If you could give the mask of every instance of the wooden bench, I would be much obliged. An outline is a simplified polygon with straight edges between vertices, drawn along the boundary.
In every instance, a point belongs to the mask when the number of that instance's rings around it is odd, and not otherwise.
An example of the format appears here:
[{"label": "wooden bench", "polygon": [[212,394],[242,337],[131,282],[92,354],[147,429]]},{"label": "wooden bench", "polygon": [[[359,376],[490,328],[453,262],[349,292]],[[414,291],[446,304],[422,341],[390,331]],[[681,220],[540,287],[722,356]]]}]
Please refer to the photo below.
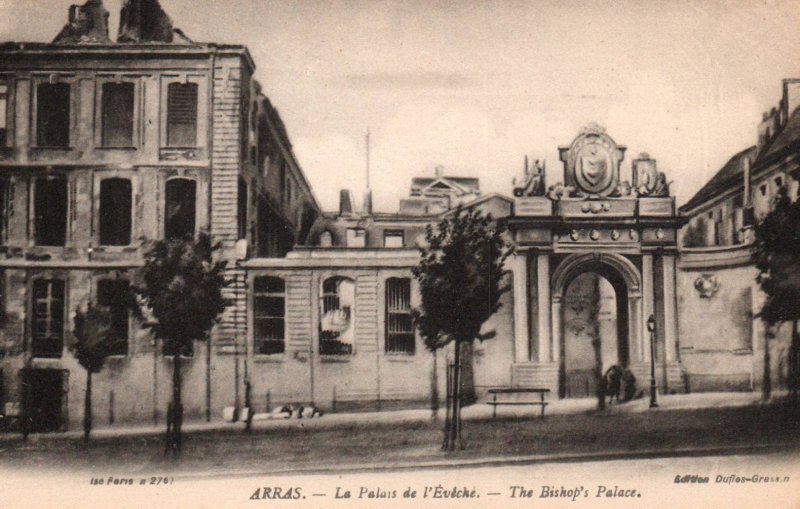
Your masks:
[{"label": "wooden bench", "polygon": [[[548,404],[545,400],[545,394],[550,392],[550,389],[538,388],[503,388],[499,389],[489,389],[487,393],[492,395],[492,400],[486,403],[493,406],[493,418],[496,418],[497,408],[498,405],[532,405],[541,407],[541,417],[543,420],[545,413],[545,409]],[[540,398],[538,401],[522,401],[498,400],[498,395],[506,395],[508,394],[539,394]]]}]

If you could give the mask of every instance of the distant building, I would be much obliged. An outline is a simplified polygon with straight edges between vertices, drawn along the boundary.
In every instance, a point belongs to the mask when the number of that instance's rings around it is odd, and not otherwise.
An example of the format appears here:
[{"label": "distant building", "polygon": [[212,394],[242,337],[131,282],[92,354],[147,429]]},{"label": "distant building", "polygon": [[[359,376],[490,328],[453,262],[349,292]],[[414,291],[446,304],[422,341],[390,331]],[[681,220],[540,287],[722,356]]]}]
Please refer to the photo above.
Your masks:
[{"label": "distant building", "polygon": [[[752,262],[753,225],[767,214],[779,193],[785,192],[793,201],[797,198],[800,163],[800,79],[784,79],[780,104],[764,114],[758,127],[756,144],[738,151],[679,211],[689,220],[682,232],[681,272],[687,288],[693,284],[706,290],[681,293],[681,349],[684,357],[706,387],[760,388],[764,369],[764,351],[767,333],[762,322],[754,317],[761,308],[764,296],[755,280],[757,272]],[[776,338],[770,340],[773,386],[785,388],[790,330],[785,326],[775,331]]]}]

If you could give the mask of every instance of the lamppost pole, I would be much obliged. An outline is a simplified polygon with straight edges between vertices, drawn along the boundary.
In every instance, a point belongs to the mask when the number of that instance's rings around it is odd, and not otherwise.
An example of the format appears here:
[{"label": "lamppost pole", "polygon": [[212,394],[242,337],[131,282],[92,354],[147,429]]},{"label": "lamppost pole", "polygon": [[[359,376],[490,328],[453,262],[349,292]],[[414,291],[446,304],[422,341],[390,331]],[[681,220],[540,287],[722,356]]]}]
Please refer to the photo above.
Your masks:
[{"label": "lamppost pole", "polygon": [[656,328],[656,323],[653,315],[651,314],[647,321],[647,328],[650,334],[650,358],[651,362],[650,379],[650,408],[658,408],[655,374],[655,337],[654,333]]}]

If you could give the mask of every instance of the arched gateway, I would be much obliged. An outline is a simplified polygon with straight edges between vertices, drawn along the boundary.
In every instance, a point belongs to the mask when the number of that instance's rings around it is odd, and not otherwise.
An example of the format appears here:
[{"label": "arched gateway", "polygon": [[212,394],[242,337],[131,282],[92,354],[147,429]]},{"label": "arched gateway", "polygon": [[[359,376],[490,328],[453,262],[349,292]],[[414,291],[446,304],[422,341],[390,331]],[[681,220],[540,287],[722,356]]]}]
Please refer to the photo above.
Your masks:
[{"label": "arched gateway", "polygon": [[[677,308],[675,288],[676,234],[681,225],[664,174],[657,170],[656,161],[644,153],[632,162],[630,181],[620,179],[620,168],[626,148],[618,145],[598,125],[590,125],[567,147],[559,148],[564,167],[564,182],[546,186],[544,166],[526,167],[524,180],[515,189],[515,207],[509,223],[518,247],[512,263],[514,275],[515,362],[512,371],[515,386],[546,386],[563,397],[587,396],[593,392],[591,369],[598,360],[604,368],[616,364],[632,368],[642,388],[647,384],[651,359],[647,318],[653,314],[657,325],[655,330],[657,382],[661,391],[683,391],[677,336]],[[593,349],[592,340],[599,340],[599,349]]]}]

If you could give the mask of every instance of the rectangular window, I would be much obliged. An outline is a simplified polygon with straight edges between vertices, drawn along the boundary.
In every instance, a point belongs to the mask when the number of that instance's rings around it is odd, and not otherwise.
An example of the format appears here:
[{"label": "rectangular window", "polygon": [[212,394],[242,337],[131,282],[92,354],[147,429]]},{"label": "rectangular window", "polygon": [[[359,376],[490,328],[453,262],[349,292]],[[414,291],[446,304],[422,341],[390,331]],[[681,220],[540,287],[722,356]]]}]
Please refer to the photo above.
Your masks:
[{"label": "rectangular window", "polygon": [[113,340],[109,351],[109,355],[115,355],[124,356],[128,354],[130,302],[129,291],[129,281],[122,279],[114,280],[99,280],[97,286],[97,303],[101,306],[107,307],[111,315],[111,327],[113,334]]},{"label": "rectangular window", "polygon": [[406,278],[391,278],[386,280],[385,297],[385,328],[386,332],[385,352],[390,353],[400,353],[413,354],[415,350],[415,331],[411,313],[410,296],[410,280]]},{"label": "rectangular window", "polygon": [[285,304],[285,284],[283,279],[265,276],[256,278],[254,282],[254,353],[259,354],[278,354],[285,352],[285,317],[286,313]]},{"label": "rectangular window", "polygon": [[132,211],[132,188],[130,179],[116,178],[101,180],[100,187],[99,228],[100,244],[106,246],[126,246],[131,243]]},{"label": "rectangular window", "polygon": [[321,297],[319,351],[320,355],[348,355],[353,353],[354,331],[355,282],[350,278],[335,276],[322,281],[322,293]]},{"label": "rectangular window", "polygon": [[167,144],[171,147],[193,147],[197,145],[198,86],[194,83],[171,83],[168,87],[167,110]]},{"label": "rectangular window", "polygon": [[6,147],[8,138],[7,134],[8,126],[7,118],[8,110],[8,88],[7,84],[0,82],[0,147]]},{"label": "rectangular window", "polygon": [[70,143],[70,85],[66,83],[43,83],[37,86],[37,145],[41,147],[68,147]]},{"label": "rectangular window", "polygon": [[102,146],[107,147],[133,147],[134,119],[134,83],[117,83],[109,82],[102,85],[102,102],[101,106],[102,116],[101,120],[102,130]]},{"label": "rectangular window", "polygon": [[181,178],[175,178],[167,181],[166,186],[165,237],[169,239],[174,238],[193,237],[196,229],[196,184],[194,180]]},{"label": "rectangular window", "polygon": [[63,178],[38,178],[35,182],[34,203],[35,225],[35,244],[39,246],[64,246],[66,242],[68,199],[67,181]]},{"label": "rectangular window", "polygon": [[33,281],[32,303],[33,307],[32,318],[32,353],[34,357],[60,358],[63,350],[64,316],[64,305],[65,285],[64,281],[52,279],[50,280],[41,279]]},{"label": "rectangular window", "polygon": [[366,243],[366,233],[364,229],[360,228],[347,228],[347,247],[365,247]]},{"label": "rectangular window", "polygon": [[404,234],[402,230],[384,230],[384,247],[389,248],[400,248],[404,247]]}]

